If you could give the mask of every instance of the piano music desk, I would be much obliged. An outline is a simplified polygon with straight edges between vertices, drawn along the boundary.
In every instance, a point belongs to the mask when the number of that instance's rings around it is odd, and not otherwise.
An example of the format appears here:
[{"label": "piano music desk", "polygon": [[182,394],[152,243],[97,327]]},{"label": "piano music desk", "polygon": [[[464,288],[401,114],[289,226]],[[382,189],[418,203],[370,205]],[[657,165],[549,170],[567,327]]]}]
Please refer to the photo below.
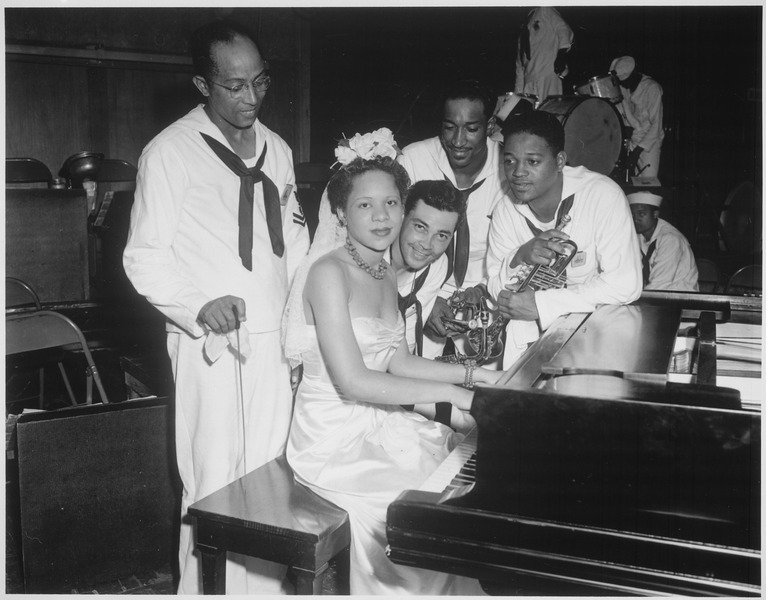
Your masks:
[{"label": "piano music desk", "polygon": [[196,544],[202,555],[203,593],[208,594],[225,594],[226,568],[226,552],[230,551],[286,565],[294,578],[298,595],[322,594],[322,578],[331,560],[337,559],[339,593],[348,594],[350,528],[347,513],[296,481],[285,457],[281,456],[192,505],[188,512],[196,521]]}]

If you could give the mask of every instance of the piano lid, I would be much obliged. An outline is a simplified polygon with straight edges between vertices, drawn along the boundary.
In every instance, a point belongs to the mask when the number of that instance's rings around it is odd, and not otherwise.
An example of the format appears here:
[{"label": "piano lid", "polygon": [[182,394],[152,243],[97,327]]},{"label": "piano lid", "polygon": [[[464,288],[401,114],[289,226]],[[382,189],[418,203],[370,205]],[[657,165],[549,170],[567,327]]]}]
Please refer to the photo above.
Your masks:
[{"label": "piano lid", "polygon": [[573,335],[549,363],[542,365],[542,372],[551,375],[588,374],[614,374],[620,377],[662,381],[666,379],[681,319],[681,307],[649,305],[642,306],[632,305],[622,306],[606,305],[597,309]]}]

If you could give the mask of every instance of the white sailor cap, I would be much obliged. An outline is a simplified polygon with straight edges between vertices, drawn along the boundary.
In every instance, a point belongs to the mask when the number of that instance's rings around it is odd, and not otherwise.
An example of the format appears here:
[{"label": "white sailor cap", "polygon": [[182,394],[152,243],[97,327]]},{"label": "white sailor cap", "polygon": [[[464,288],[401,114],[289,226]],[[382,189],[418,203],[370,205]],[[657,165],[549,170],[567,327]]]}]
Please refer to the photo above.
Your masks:
[{"label": "white sailor cap", "polygon": [[663,199],[662,196],[646,191],[637,191],[627,195],[627,198],[630,205],[639,204],[644,204],[660,208]]},{"label": "white sailor cap", "polygon": [[633,57],[629,56],[623,56],[613,60],[610,67],[610,71],[614,71],[620,81],[623,81],[629,77],[633,72],[635,68],[635,61]]}]

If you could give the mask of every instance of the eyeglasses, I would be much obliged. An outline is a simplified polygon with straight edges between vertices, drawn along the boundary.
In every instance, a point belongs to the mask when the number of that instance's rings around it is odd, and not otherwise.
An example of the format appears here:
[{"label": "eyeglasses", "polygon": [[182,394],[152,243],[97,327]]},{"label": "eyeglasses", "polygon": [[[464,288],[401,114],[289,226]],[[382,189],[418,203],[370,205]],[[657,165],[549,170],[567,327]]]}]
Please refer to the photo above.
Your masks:
[{"label": "eyeglasses", "polygon": [[250,83],[240,83],[230,87],[211,80],[207,80],[211,83],[229,91],[230,95],[232,99],[242,99],[246,94],[248,89],[252,86],[254,93],[263,92],[269,89],[271,82],[271,78],[265,70]]}]

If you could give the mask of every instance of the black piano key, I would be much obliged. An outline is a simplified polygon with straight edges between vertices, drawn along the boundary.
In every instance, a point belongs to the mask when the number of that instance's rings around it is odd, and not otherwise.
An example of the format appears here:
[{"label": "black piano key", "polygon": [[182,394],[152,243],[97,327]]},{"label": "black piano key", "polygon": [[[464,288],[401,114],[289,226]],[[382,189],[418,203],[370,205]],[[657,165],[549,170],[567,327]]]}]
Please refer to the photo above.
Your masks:
[{"label": "black piano key", "polygon": [[476,466],[476,455],[474,452],[470,458],[466,461],[455,476],[445,488],[444,492],[470,484],[475,482]]}]

